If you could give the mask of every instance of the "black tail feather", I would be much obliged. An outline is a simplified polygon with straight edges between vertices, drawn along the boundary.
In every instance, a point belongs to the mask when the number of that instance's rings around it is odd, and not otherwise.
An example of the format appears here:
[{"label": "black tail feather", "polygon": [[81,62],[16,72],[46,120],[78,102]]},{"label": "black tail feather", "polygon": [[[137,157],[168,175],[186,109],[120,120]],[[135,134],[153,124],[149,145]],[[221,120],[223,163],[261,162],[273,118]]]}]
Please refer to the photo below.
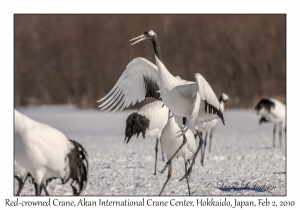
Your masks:
[{"label": "black tail feather", "polygon": [[204,103],[205,101],[205,112],[211,114],[218,114],[216,115],[220,118],[224,125],[225,125],[225,120],[223,116],[223,114],[220,109],[218,109],[212,105],[210,104],[205,100]]},{"label": "black tail feather", "polygon": [[225,120],[223,116],[223,114],[220,109],[217,111],[217,115],[221,120],[223,124],[224,126],[225,124]]},{"label": "black tail feather", "polygon": [[254,109],[258,112],[257,113],[261,110],[260,109],[264,108],[270,112],[270,109],[275,106],[275,103],[268,99],[261,99]]},{"label": "black tail feather", "polygon": [[88,165],[88,156],[86,151],[81,144],[73,140],[69,140],[73,143],[74,147],[68,155],[69,160],[70,174],[68,180],[70,179],[72,180],[71,185],[73,190],[73,194],[78,196],[85,187],[87,183]]},{"label": "black tail feather", "polygon": [[127,121],[126,119],[125,137],[124,142],[126,142],[126,144],[130,141],[131,137],[136,134],[137,136],[138,137],[141,132],[143,136],[144,139],[145,137],[146,129],[149,129],[149,125],[150,121],[144,116],[140,115],[139,114],[135,112],[128,116]]}]

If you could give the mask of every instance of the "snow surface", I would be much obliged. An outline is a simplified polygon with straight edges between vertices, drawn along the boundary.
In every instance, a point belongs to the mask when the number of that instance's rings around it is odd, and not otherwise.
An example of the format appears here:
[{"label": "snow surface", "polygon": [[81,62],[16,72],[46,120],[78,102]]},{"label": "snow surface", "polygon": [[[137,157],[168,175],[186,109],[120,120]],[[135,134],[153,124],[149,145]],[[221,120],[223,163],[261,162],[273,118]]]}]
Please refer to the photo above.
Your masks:
[{"label": "snow surface", "polygon": [[[161,175],[159,171],[163,169],[165,162],[162,162],[160,148],[158,153],[158,173],[154,177],[155,139],[148,138],[142,139],[141,135],[138,139],[133,138],[128,144],[124,144],[125,120],[134,110],[128,110],[118,113],[111,114],[96,110],[83,110],[71,105],[61,106],[19,107],[15,108],[27,116],[40,122],[46,123],[60,130],[70,139],[76,140],[84,146],[89,156],[89,166],[88,183],[81,195],[158,195],[167,177],[167,171]],[[225,110],[225,127],[219,121],[213,133],[212,152],[207,151],[203,168],[200,163],[200,155],[197,158],[190,181],[191,195],[257,195],[261,196],[272,195],[286,195],[286,156],[285,135],[283,135],[283,145],[279,148],[278,135],[276,137],[276,147],[272,148],[272,140],[273,124],[258,125],[258,115],[252,110],[231,109],[233,110]],[[174,159],[172,177],[162,195],[188,195],[186,181],[178,181],[184,174],[184,165],[182,159]],[[51,195],[72,195],[72,190],[69,184],[62,185],[59,180],[54,180],[48,186],[48,190]],[[35,195],[33,184],[27,181],[20,195]],[[259,185],[272,186],[269,188],[254,188],[255,183]],[[17,192],[17,181],[15,181],[14,192]],[[248,187],[241,186],[249,182]],[[197,137],[197,145],[199,140]]]}]

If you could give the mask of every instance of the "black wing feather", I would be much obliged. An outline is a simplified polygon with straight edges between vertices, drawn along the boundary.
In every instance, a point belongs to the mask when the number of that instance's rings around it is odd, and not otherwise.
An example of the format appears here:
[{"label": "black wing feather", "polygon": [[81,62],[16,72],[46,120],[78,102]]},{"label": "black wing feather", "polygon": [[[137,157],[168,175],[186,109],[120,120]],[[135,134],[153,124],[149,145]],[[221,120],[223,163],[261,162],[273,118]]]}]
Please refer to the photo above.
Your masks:
[{"label": "black wing feather", "polygon": [[158,100],[161,100],[160,93],[156,91],[159,91],[159,87],[157,83],[149,78],[148,77],[144,77],[145,86],[146,90],[146,94],[145,97],[150,97],[154,98]]},{"label": "black wing feather", "polygon": [[224,119],[222,111],[214,106],[210,104],[205,100],[204,103],[205,101],[205,112],[211,114],[217,114],[217,115],[222,121],[225,126],[225,119]]}]

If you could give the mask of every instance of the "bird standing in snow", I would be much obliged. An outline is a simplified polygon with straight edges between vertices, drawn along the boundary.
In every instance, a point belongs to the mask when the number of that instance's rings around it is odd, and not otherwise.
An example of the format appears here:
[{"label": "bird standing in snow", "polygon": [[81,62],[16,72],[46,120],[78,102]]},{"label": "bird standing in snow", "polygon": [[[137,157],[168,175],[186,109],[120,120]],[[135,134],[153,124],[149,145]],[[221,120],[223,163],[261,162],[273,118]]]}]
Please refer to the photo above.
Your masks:
[{"label": "bird standing in snow", "polygon": [[[164,105],[162,101],[154,101],[144,106],[136,112],[129,115],[126,121],[125,136],[125,142],[128,143],[132,136],[136,135],[138,137],[141,132],[144,138],[147,137],[156,137],[155,156],[155,170],[154,175],[156,175],[157,162],[158,142],[161,136],[162,129],[163,129],[167,122],[168,116],[168,108]],[[164,162],[164,154],[162,149],[162,158]]]},{"label": "bird standing in snow", "polygon": [[[162,144],[163,149],[166,155],[168,160],[171,160],[175,157],[182,157],[184,161],[185,168],[185,172],[187,172],[187,167],[188,161],[193,159],[196,152],[196,145],[195,138],[191,130],[188,130],[185,134],[185,136],[187,140],[186,144],[182,145],[183,140],[183,136],[179,137],[176,133],[178,132],[178,129],[180,129],[178,125],[175,121],[175,119],[172,114],[170,110],[169,112],[169,116],[168,121],[164,128],[162,132],[161,138]],[[172,175],[172,162],[170,162],[167,179],[159,195],[161,195],[165,187],[170,179]],[[190,195],[189,179],[186,177],[189,195]],[[176,151],[178,151],[175,156],[174,155]]]},{"label": "bird standing in snow", "polygon": [[[131,40],[139,39],[132,44],[132,45],[144,40],[150,40],[154,48],[155,57],[157,66],[143,58],[136,58],[127,65],[126,69],[110,92],[98,102],[105,100],[99,107],[110,110],[114,108],[113,112],[118,110],[122,110],[132,104],[133,105],[138,101],[144,100],[145,97],[149,96],[158,99],[162,99],[163,103],[175,114],[183,118],[187,118],[188,120],[183,129],[178,131],[180,136],[184,135],[195,123],[205,122],[220,118],[224,124],[224,119],[221,111],[219,102],[215,94],[210,86],[203,76],[197,73],[195,76],[196,82],[191,82],[176,78],[169,72],[162,62],[159,49],[159,45],[157,35],[152,31],[147,31],[142,35]],[[193,161],[188,170],[185,176],[190,176],[192,169],[192,167],[195,161]],[[194,157],[195,159],[202,145],[200,144]],[[165,169],[170,164],[171,160],[166,163]],[[203,141],[201,136],[198,131],[200,141]],[[181,143],[185,144],[186,140]]]},{"label": "bird standing in snow", "polygon": [[15,160],[19,166],[26,170],[33,178],[36,185],[36,195],[41,195],[44,180],[50,180],[53,178],[61,178],[63,184],[70,180],[73,191],[74,194],[79,195],[87,183],[88,163],[87,154],[84,148],[77,142],[69,139],[62,133],[56,129],[48,125],[35,121],[15,110],[14,112],[15,122],[15,136],[14,140],[15,144]]},{"label": "bird standing in snow", "polygon": [[255,109],[258,115],[262,116],[261,117],[259,121],[259,124],[266,122],[269,122],[274,123],[273,136],[273,147],[275,147],[276,126],[278,125],[279,129],[279,142],[281,147],[282,145],[282,139],[281,141],[282,135],[282,131],[286,131],[286,105],[276,99],[266,98],[260,100],[258,104],[256,105]]}]

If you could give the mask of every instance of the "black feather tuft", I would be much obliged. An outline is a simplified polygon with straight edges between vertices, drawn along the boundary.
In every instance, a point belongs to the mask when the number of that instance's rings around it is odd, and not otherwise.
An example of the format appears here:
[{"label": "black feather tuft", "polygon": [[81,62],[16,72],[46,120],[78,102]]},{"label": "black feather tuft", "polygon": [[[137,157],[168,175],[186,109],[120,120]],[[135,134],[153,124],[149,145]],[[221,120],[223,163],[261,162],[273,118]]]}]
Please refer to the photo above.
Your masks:
[{"label": "black feather tuft", "polygon": [[67,181],[70,179],[72,180],[71,185],[73,190],[73,194],[78,196],[85,187],[87,183],[88,165],[88,156],[86,151],[81,144],[73,140],[70,140],[74,146],[74,147],[68,155],[69,160],[70,174],[70,175]]},{"label": "black feather tuft", "polygon": [[157,100],[161,100],[160,93],[156,91],[159,91],[159,87],[157,83],[147,77],[144,77],[144,81],[145,85],[146,93],[145,97],[151,97],[157,99]]},{"label": "black feather tuft", "polygon": [[146,129],[149,129],[149,125],[150,121],[144,116],[140,115],[139,114],[135,112],[128,116],[127,121],[126,119],[125,137],[124,142],[126,142],[126,144],[130,141],[131,137],[136,134],[137,136],[138,137],[141,132],[143,136],[144,139],[145,137]]},{"label": "black feather tuft", "polygon": [[217,114],[217,115],[222,121],[225,126],[225,120],[223,116],[223,114],[220,109],[218,109],[214,106],[210,104],[205,100],[205,112],[211,114]]},{"label": "black feather tuft", "polygon": [[270,122],[264,117],[261,117],[259,121],[259,124],[266,122]]},{"label": "black feather tuft", "polygon": [[257,113],[263,108],[265,108],[269,113],[271,109],[271,108],[275,106],[275,103],[268,99],[261,99],[254,109],[258,112]]}]

